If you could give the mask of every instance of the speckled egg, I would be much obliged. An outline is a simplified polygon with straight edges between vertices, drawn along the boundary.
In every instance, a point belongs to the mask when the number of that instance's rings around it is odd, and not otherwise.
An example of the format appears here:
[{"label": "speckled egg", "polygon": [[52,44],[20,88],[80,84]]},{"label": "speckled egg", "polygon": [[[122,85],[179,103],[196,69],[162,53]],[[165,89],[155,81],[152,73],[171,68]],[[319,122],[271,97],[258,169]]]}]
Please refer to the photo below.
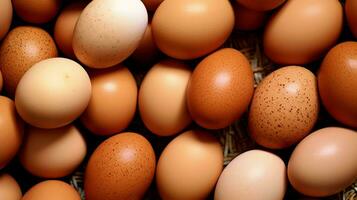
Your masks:
[{"label": "speckled egg", "polygon": [[142,199],[146,191],[149,187],[154,177],[156,161],[155,160],[155,155],[151,144],[140,134],[126,132],[128,133],[121,133],[111,137],[99,145],[90,158],[86,169],[84,183],[84,188],[87,200],[138,200]]},{"label": "speckled egg", "polygon": [[40,28],[28,26],[21,26],[15,28],[11,30],[4,40],[1,46],[0,51],[0,65],[4,80],[4,85],[5,89],[11,96],[15,94],[16,86],[17,88],[18,83],[27,70],[32,67],[32,65],[42,60],[53,57],[57,57],[57,51],[55,43],[51,36],[44,30]]},{"label": "speckled egg", "polygon": [[239,118],[246,110],[249,104],[253,94],[253,83],[254,85],[253,74],[248,59],[240,52],[231,48],[226,48],[217,51],[208,56],[199,63],[192,74],[187,90],[187,104],[192,118],[202,127],[210,129],[219,129],[227,126]]},{"label": "speckled egg", "polygon": [[309,134],[314,125],[317,120],[319,109],[319,105],[317,87],[317,80],[313,73],[305,68],[297,66],[289,66],[278,69],[266,77],[258,86],[255,92],[250,109],[248,124],[251,137],[259,144],[268,148],[278,149],[288,147],[298,142]]}]

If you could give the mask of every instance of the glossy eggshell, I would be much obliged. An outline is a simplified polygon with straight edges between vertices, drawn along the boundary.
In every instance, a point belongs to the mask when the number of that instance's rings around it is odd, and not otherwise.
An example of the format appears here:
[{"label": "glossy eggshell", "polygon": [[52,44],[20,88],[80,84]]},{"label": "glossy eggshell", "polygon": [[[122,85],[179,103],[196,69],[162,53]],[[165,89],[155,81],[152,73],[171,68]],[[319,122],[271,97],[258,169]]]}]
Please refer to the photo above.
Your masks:
[{"label": "glossy eggshell", "polygon": [[286,1],[284,0],[235,0],[239,3],[247,8],[252,9],[250,10],[262,11],[266,11],[271,10],[281,5]]},{"label": "glossy eggshell", "polygon": [[154,177],[156,161],[154,151],[150,143],[142,136],[138,134],[126,132],[115,135],[106,140],[98,146],[90,158],[86,169],[84,183],[84,188],[87,200],[137,200],[142,199],[145,193],[149,187]]},{"label": "glossy eggshell", "polygon": [[357,132],[349,129],[333,127],[328,127],[315,131],[299,143],[293,152],[289,161],[288,168],[288,174],[289,180],[293,187],[299,192],[309,196],[322,197],[332,195],[341,191],[353,183],[357,177],[357,158],[356,154],[357,150]]},{"label": "glossy eggshell", "polygon": [[179,132],[192,122],[192,120],[188,111],[186,103],[186,88],[192,73],[190,68],[186,65],[178,61],[172,60],[165,60],[154,65],[146,75],[141,85],[139,93],[139,109],[141,118],[148,129],[155,134],[162,136],[166,136],[175,134]]},{"label": "glossy eggshell", "polygon": [[71,58],[75,58],[74,52],[72,46],[73,34],[76,23],[82,11],[85,7],[87,4],[84,2],[75,2],[71,4],[70,4],[66,7],[63,10],[58,17],[55,24],[54,29],[54,38],[59,49],[67,56]]},{"label": "glossy eggshell", "polygon": [[23,200],[81,200],[79,193],[70,185],[62,181],[54,180],[46,180],[35,185],[26,192],[22,199]]},{"label": "glossy eggshell", "polygon": [[214,200],[235,200],[239,199],[262,200],[260,199],[269,200],[283,200],[286,190],[287,185],[286,170],[284,162],[277,156],[269,152],[258,150],[251,150],[241,154],[232,160],[224,170],[218,180],[214,196]]},{"label": "glossy eggshell", "polygon": [[257,29],[261,27],[264,23],[266,19],[267,13],[263,11],[258,11],[252,10],[236,3],[234,6],[235,16],[235,28],[241,30],[248,31]]},{"label": "glossy eggshell", "polygon": [[242,53],[234,49],[226,48],[217,51],[208,56],[197,65],[193,73],[187,88],[187,104],[191,115],[195,122],[201,126],[208,129],[218,129],[223,128],[229,125],[239,118],[247,109],[253,94],[253,86],[254,82],[253,77],[253,73],[248,60]]},{"label": "glossy eggshell", "polygon": [[0,19],[0,41],[2,40],[9,30],[9,29],[11,25],[13,14],[13,10],[11,0],[3,0],[1,1],[0,2],[0,14],[1,12]]},{"label": "glossy eggshell", "polygon": [[22,193],[20,187],[14,178],[8,174],[0,174],[0,197],[5,200],[21,200],[22,196]]},{"label": "glossy eggshell", "polygon": [[214,187],[223,168],[223,152],[218,139],[217,139],[207,131],[199,130],[191,130],[183,133],[170,142],[161,154],[156,171],[156,181],[159,193],[163,200],[203,199],[206,199]]},{"label": "glossy eggshell", "polygon": [[297,65],[309,63],[318,59],[330,48],[335,44],[341,32],[343,23],[343,10],[341,4],[338,0],[289,0],[284,4],[282,8],[273,15],[266,26],[263,38],[263,45],[265,54],[273,61],[280,64],[291,65]]},{"label": "glossy eggshell", "polygon": [[92,95],[88,106],[80,118],[85,127],[89,129],[92,133],[100,135],[111,135],[122,131],[129,125],[135,115],[137,100],[137,91],[138,91],[135,79],[129,70],[124,65],[119,65],[113,68],[91,71],[90,70],[90,75],[92,87]]},{"label": "glossy eggshell", "polygon": [[20,18],[27,22],[39,24],[48,22],[54,18],[58,12],[60,8],[62,1],[63,0],[12,0],[13,5],[16,13]]},{"label": "glossy eggshell", "polygon": [[233,29],[234,25],[234,13],[231,5],[228,0],[165,0],[160,5],[153,16],[152,25],[153,35],[156,43],[159,49],[166,54],[171,57],[179,59],[191,59],[203,56],[213,51],[222,45],[229,36]]},{"label": "glossy eggshell", "polygon": [[4,80],[4,87],[7,92],[12,96],[14,95],[18,83],[27,70],[32,67],[35,63],[48,58],[57,57],[57,51],[55,43],[51,36],[44,30],[40,28],[29,26],[20,26],[11,30],[4,40],[1,45],[0,52],[0,65]]},{"label": "glossy eggshell", "polygon": [[147,10],[154,12],[157,8],[164,0],[142,0],[142,1],[144,4]]},{"label": "glossy eggshell", "polygon": [[82,66],[72,60],[64,58],[51,58],[39,62],[32,66],[24,75],[19,83],[16,91],[15,100],[16,108],[20,116],[29,124],[41,128],[56,128],[64,126],[70,123],[80,116],[87,106],[90,100],[91,94],[91,85],[89,76]]},{"label": "glossy eggshell", "polygon": [[318,79],[319,93],[323,104],[329,113],[337,120],[351,127],[357,128],[357,90],[356,92],[357,84],[357,42],[345,42],[337,45],[329,51],[323,60],[318,73]]},{"label": "glossy eggshell", "polygon": [[24,124],[23,122],[16,112],[15,106],[14,102],[10,99],[4,96],[0,96],[0,141],[2,141],[0,147],[0,169],[4,168],[12,159],[18,151],[22,142],[23,134],[23,130]]},{"label": "glossy eggshell", "polygon": [[148,24],[148,15],[144,5],[140,0],[100,0],[100,1],[91,1],[82,12],[77,22],[74,32],[72,45],[76,56],[81,62],[90,67],[97,68],[105,68],[113,66],[123,61],[132,54],[139,44]]},{"label": "glossy eggshell", "polygon": [[266,77],[258,86],[255,92],[249,112],[248,127],[251,137],[259,144],[268,148],[279,149],[288,147],[302,140],[311,130],[317,121],[319,110],[319,102],[317,88],[317,81],[315,75],[305,68],[296,66],[289,66],[278,69]]},{"label": "glossy eggshell", "polygon": [[348,24],[350,29],[355,37],[357,38],[357,1],[353,0],[346,0],[345,3],[345,11]]},{"label": "glossy eggshell", "polygon": [[58,178],[66,176],[73,172],[83,160],[86,154],[86,143],[83,137],[77,128],[71,125],[55,129],[41,129],[28,126],[25,131],[26,135],[19,155],[22,166],[33,175],[46,178]]}]

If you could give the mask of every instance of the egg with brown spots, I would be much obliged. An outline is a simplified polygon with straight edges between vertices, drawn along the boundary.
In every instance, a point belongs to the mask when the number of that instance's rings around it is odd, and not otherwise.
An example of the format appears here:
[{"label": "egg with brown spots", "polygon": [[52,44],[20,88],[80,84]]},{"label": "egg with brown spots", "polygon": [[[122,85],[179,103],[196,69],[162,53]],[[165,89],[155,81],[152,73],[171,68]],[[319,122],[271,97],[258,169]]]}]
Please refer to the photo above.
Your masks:
[{"label": "egg with brown spots", "polygon": [[44,30],[40,28],[28,26],[21,26],[15,28],[11,30],[4,40],[1,46],[0,51],[0,65],[2,73],[4,80],[4,87],[7,92],[12,96],[14,95],[17,86],[20,80],[27,70],[32,67],[35,63],[48,58],[57,57],[57,51],[55,43],[51,36]]},{"label": "egg with brown spots", "polygon": [[86,197],[87,200],[137,200],[142,199],[145,193],[149,187],[153,179],[155,170],[156,161],[154,151],[150,143],[142,136],[136,133],[125,132],[127,133],[121,133],[111,137],[99,145],[90,158],[85,174],[84,188]]},{"label": "egg with brown spots", "polygon": [[288,66],[277,70],[269,75],[258,85],[253,98],[249,113],[248,127],[252,138],[259,144],[265,147],[275,149],[279,149],[288,147],[302,140],[312,129],[317,119],[319,110],[319,105],[317,89],[317,81],[315,75],[305,68],[297,66]]}]

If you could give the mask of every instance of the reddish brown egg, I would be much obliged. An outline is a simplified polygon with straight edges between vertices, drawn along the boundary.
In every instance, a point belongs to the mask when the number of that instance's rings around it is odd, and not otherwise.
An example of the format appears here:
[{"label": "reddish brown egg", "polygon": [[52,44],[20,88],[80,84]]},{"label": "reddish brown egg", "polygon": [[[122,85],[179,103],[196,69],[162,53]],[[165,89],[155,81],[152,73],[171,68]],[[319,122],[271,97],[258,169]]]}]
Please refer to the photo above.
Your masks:
[{"label": "reddish brown egg", "polygon": [[210,129],[219,129],[227,126],[239,118],[246,110],[249,104],[253,94],[253,74],[249,62],[245,56],[237,50],[230,48],[226,48],[217,51],[208,56],[199,63],[192,74],[187,90],[187,102],[190,114],[195,121],[202,127]]},{"label": "reddish brown egg", "polygon": [[0,65],[4,80],[4,86],[6,91],[12,96],[14,95],[18,83],[27,70],[32,67],[32,65],[42,60],[53,57],[57,57],[57,51],[55,43],[52,38],[47,32],[40,28],[28,26],[21,26],[13,29],[9,32],[7,36],[4,40],[1,46],[0,51]]},{"label": "reddish brown egg", "polygon": [[90,158],[85,172],[84,187],[87,200],[138,200],[142,199],[146,191],[149,187],[153,179],[156,165],[155,156],[152,146],[143,136],[135,133],[130,133],[121,133],[111,137],[99,145]]},{"label": "reddish brown egg", "polygon": [[320,96],[323,104],[329,113],[337,120],[351,127],[357,128],[357,57],[357,42],[345,42],[340,44],[339,44],[330,50],[325,57],[320,67],[318,75],[318,83]]},{"label": "reddish brown egg", "polygon": [[246,31],[250,30],[254,30],[259,28],[263,25],[266,18],[266,12],[262,11],[256,11],[243,6],[237,3],[234,4],[235,18],[235,28],[241,30],[246,30]]},{"label": "reddish brown egg", "polygon": [[357,1],[353,0],[346,0],[345,5],[345,11],[348,24],[350,29],[356,38],[357,38]]}]

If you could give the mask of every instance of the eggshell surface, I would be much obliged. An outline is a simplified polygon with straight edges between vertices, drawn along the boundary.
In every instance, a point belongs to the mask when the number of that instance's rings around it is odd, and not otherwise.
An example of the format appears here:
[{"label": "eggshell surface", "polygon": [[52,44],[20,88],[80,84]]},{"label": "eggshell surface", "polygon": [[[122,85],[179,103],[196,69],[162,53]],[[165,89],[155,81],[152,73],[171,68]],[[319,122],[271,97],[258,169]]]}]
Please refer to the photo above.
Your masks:
[{"label": "eggshell surface", "polygon": [[218,129],[223,128],[229,125],[239,118],[246,110],[249,104],[253,94],[253,73],[248,60],[241,52],[231,48],[226,48],[217,51],[211,54],[201,61],[196,67],[189,82],[187,89],[187,104],[191,115],[195,122],[201,126],[208,129]]},{"label": "eggshell surface", "polygon": [[350,29],[355,37],[357,38],[357,1],[351,0],[346,0],[345,3],[345,11],[348,24]]},{"label": "eggshell surface", "polygon": [[21,200],[22,196],[22,193],[20,187],[16,181],[11,175],[7,174],[0,174],[0,197],[5,200]]},{"label": "eggshell surface", "polygon": [[127,133],[121,133],[111,137],[99,145],[90,158],[86,169],[84,183],[84,188],[87,200],[137,200],[142,199],[146,191],[149,187],[153,179],[156,165],[154,152],[150,143],[142,136],[138,134],[126,132]]},{"label": "eggshell surface", "polygon": [[143,3],[139,0],[100,0],[100,1],[91,1],[82,12],[78,20],[74,31],[73,40],[73,47],[75,55],[81,62],[90,67],[97,68],[104,68],[113,66],[121,62],[131,55],[139,44],[148,24],[148,17],[146,9]]},{"label": "eggshell surface", "polygon": [[247,8],[248,8],[252,10],[260,11],[264,11],[271,10],[281,5],[286,1],[284,0],[235,0],[239,3]]},{"label": "eggshell surface", "polygon": [[183,133],[178,136],[168,144],[162,153],[158,162],[156,173],[156,181],[159,193],[163,200],[203,199],[206,199],[214,187],[223,167],[223,152],[218,139],[217,139],[207,131],[199,130],[190,130]]},{"label": "eggshell surface", "polygon": [[20,116],[29,124],[41,128],[56,128],[64,126],[70,123],[80,116],[87,106],[91,96],[91,86],[90,79],[86,71],[77,63],[69,59],[63,58],[50,58],[37,63],[26,72],[19,83],[15,97],[16,108]]},{"label": "eggshell surface", "polygon": [[13,14],[13,10],[11,0],[2,0],[0,3],[0,14],[1,12],[0,19],[0,41],[2,40],[9,30],[9,29],[11,25]]},{"label": "eggshell surface", "polygon": [[328,127],[315,131],[299,143],[291,155],[288,166],[288,174],[289,180],[293,187],[299,192],[309,196],[320,197],[328,196],[337,193],[352,184],[357,179],[357,158],[355,154],[357,151],[357,132],[349,129],[334,127]]}]

